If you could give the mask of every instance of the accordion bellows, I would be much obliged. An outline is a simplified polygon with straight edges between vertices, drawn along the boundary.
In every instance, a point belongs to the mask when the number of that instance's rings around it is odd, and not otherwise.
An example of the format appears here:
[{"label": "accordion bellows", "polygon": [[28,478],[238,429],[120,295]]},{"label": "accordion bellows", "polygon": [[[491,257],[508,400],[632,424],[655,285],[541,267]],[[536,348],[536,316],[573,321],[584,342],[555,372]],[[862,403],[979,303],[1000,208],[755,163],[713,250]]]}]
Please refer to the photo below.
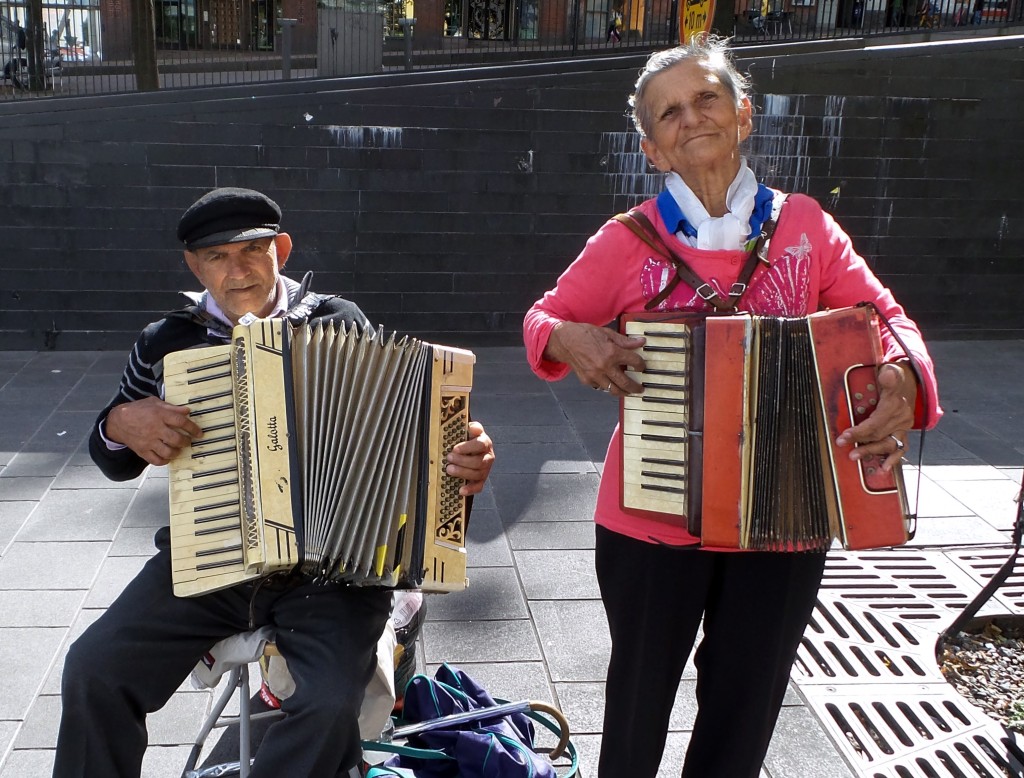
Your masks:
[{"label": "accordion bellows", "polygon": [[639,314],[624,316],[620,326],[626,334],[648,338],[639,352],[646,361],[646,372],[629,374],[644,386],[644,393],[622,398],[622,510],[685,528],[709,547],[772,551],[827,550],[836,539],[847,550],[901,545],[911,537],[902,467],[882,472],[878,456],[854,461],[834,442],[840,433],[870,417],[879,396],[876,378],[882,355],[877,316],[868,304],[792,318],[747,315]]},{"label": "accordion bellows", "polygon": [[193,596],[282,571],[298,570],[318,580],[447,591],[465,588],[466,500],[457,493],[463,482],[444,473],[446,456],[457,443],[466,439],[474,355],[470,352],[371,330],[346,329],[338,323],[292,326],[280,318],[236,326],[230,344],[175,352],[164,359],[165,400],[186,407],[204,433],[169,464],[169,485],[173,585],[177,596]]}]

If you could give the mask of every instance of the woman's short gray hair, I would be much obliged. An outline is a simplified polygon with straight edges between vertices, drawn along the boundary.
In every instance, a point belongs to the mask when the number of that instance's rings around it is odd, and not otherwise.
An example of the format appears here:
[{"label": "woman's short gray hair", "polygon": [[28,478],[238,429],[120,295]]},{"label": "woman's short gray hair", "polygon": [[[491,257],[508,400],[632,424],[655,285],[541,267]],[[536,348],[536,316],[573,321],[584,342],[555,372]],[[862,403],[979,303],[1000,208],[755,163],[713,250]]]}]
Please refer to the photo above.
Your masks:
[{"label": "woman's short gray hair", "polygon": [[629,97],[630,115],[636,129],[642,137],[647,137],[652,128],[650,109],[644,95],[647,86],[652,78],[662,72],[683,62],[694,61],[707,66],[729,90],[738,106],[742,99],[749,96],[750,83],[749,78],[740,73],[734,64],[729,48],[729,39],[711,35],[700,34],[693,37],[690,42],[671,49],[655,52],[650,55],[634,86],[634,93]]}]

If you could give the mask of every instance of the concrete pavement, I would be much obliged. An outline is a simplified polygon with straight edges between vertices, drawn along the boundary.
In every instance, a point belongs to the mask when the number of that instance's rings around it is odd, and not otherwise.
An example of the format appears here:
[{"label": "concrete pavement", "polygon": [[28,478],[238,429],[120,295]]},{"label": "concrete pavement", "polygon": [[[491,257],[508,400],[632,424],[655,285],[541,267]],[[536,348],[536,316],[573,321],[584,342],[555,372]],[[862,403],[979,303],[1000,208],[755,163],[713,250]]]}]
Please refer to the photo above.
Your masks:
[{"label": "concrete pavement", "polygon": [[[495,695],[509,699],[533,698],[555,702],[568,717],[586,778],[594,777],[603,705],[602,685],[609,643],[594,573],[592,508],[609,433],[618,413],[615,401],[570,379],[550,385],[535,379],[526,366],[522,348],[479,348],[472,407],[498,445],[498,460],[487,488],[476,502],[469,534],[470,588],[464,593],[430,597],[418,654],[428,673],[442,660],[463,667]],[[152,552],[151,535],[167,516],[166,471],[155,467],[134,482],[108,483],[90,462],[85,441],[96,414],[115,390],[126,355],[106,352],[0,352],[0,739],[0,778],[35,778],[49,775],[60,705],[59,682],[66,645],[97,618]],[[946,418],[926,438],[920,497],[920,528],[913,545],[934,554],[937,547],[996,547],[1005,557],[1024,458],[1024,417],[1019,408],[1024,372],[1024,341],[933,342]],[[857,774],[795,682],[764,768],[766,778],[847,778]],[[185,685],[150,722],[151,744],[145,763],[146,778],[178,776],[211,697]],[[694,714],[692,666],[681,685],[661,775],[678,775]],[[916,463],[916,441],[908,458]]]}]

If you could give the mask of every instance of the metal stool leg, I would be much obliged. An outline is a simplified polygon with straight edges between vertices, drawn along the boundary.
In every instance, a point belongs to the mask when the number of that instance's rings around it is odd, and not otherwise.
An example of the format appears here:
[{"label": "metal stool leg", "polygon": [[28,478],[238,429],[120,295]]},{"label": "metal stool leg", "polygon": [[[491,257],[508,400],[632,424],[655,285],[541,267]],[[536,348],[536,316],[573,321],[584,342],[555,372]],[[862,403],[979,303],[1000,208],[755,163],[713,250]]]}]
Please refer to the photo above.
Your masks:
[{"label": "metal stool leg", "polygon": [[251,735],[251,726],[249,688],[249,678],[248,665],[241,665],[238,682],[240,690],[239,699],[239,739],[240,743],[239,750],[240,757],[239,778],[248,778],[250,770]]},{"label": "metal stool leg", "polygon": [[[224,725],[219,723],[222,714],[235,690],[239,688],[240,678],[244,672],[247,680],[248,672],[247,666],[243,665],[231,670],[224,689],[212,707],[211,711],[204,723],[194,742],[181,778],[200,778],[200,773],[194,770],[206,740],[214,728]],[[247,694],[243,693],[246,699],[248,703]]]},{"label": "metal stool leg", "polygon": [[[248,778],[252,761],[252,722],[256,720],[275,718],[285,715],[279,710],[251,713],[248,664],[244,664],[231,670],[224,690],[214,705],[192,747],[182,778],[219,778],[236,775],[240,778]],[[237,724],[239,731],[239,761],[213,765],[199,770],[195,769],[204,744],[213,728],[225,728]],[[239,696],[239,716],[222,716],[223,712],[231,696],[237,688]]]}]

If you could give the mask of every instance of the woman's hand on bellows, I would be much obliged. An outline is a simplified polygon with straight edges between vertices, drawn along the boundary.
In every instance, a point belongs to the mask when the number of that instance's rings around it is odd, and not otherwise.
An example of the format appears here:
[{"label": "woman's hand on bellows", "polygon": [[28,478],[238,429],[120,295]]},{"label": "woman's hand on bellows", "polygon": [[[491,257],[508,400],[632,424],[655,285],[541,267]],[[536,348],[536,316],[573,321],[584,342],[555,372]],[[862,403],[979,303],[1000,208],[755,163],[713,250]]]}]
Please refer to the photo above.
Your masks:
[{"label": "woman's hand on bellows", "polygon": [[627,375],[625,369],[641,371],[645,368],[644,359],[635,351],[646,343],[644,338],[625,336],[608,328],[588,324],[564,321],[556,325],[552,331],[545,353],[548,359],[569,365],[582,383],[593,388],[621,396],[642,392],[642,386]]},{"label": "woman's hand on bellows", "polygon": [[884,458],[882,469],[888,471],[899,462],[903,455],[907,439],[907,432],[913,427],[918,389],[916,378],[908,363],[892,363],[881,366],[878,373],[879,400],[875,409],[865,421],[841,433],[836,441],[838,446],[853,446],[849,455],[851,459],[858,460],[872,455]]}]

